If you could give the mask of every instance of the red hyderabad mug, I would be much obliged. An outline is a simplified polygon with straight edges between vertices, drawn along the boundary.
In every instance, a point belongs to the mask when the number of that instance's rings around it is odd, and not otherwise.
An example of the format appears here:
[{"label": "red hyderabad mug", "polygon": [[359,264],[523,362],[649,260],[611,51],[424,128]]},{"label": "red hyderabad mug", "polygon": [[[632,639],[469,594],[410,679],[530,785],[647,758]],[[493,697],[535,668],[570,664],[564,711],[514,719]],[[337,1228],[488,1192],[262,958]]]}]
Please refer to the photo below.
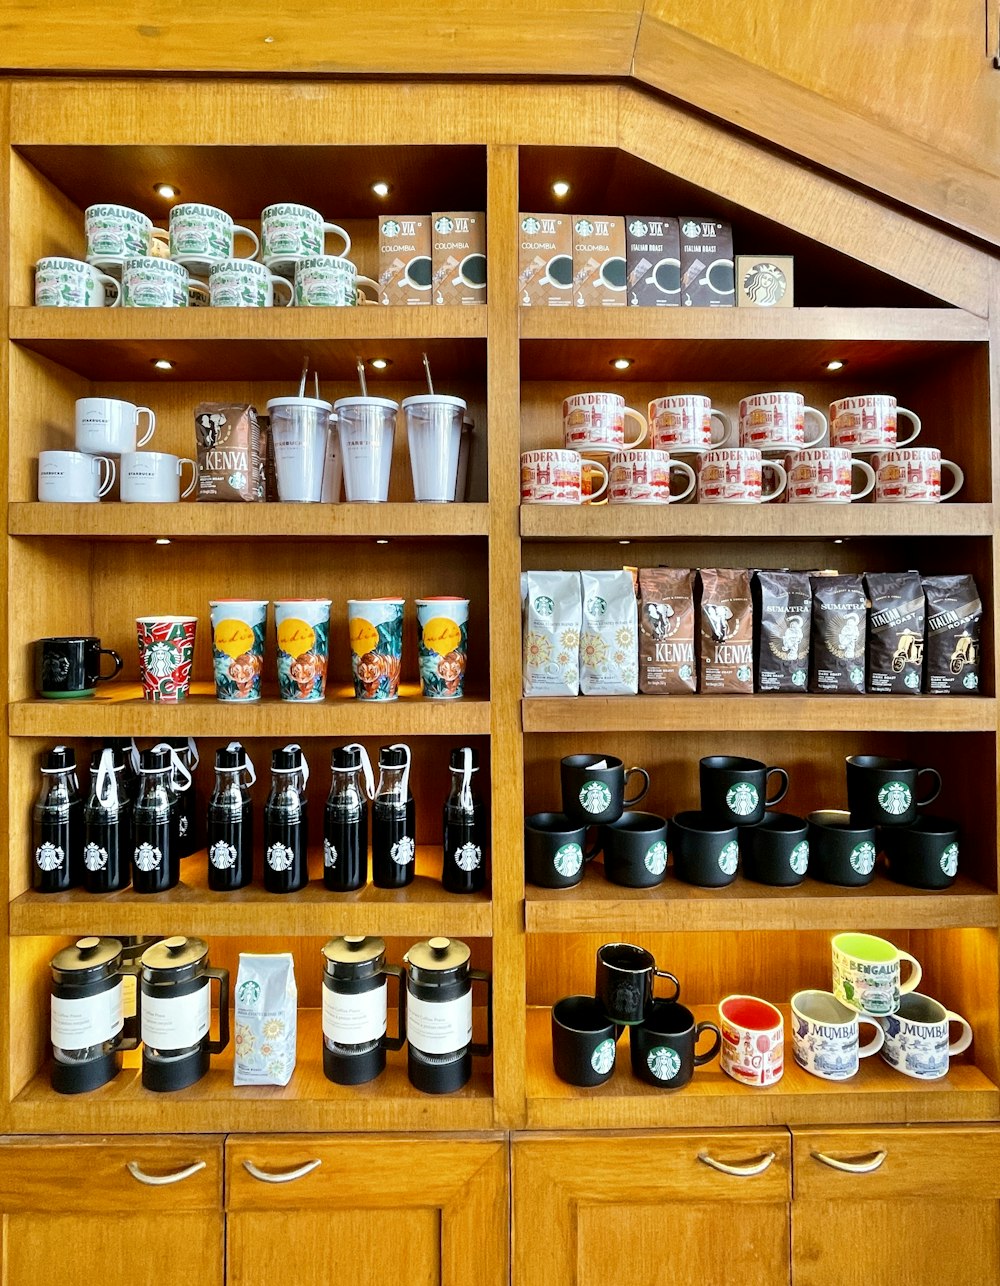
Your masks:
[{"label": "red hyderabad mug", "polygon": [[[680,453],[699,452],[726,445],[732,436],[732,424],[725,412],[712,408],[710,397],[694,394],[664,396],[649,402],[648,409],[652,448]],[[719,429],[718,435],[712,421],[718,421]]]},{"label": "red hyderabad mug", "polygon": [[[689,464],[679,461],[671,461],[669,454],[664,451],[646,449],[618,452],[611,457],[610,477],[608,495],[609,503],[666,504],[683,501],[694,491],[697,481],[696,474]],[[675,471],[686,477],[686,485],[678,495],[671,495],[671,471]]]},{"label": "red hyderabad mug", "polygon": [[[647,420],[636,410],[627,406],[623,395],[607,392],[594,392],[573,395],[563,400],[563,422],[564,442],[566,449],[609,451],[635,448],[645,439],[648,431]],[[638,434],[630,441],[625,440],[625,423],[628,418],[638,423]]]},{"label": "red hyderabad mug", "polygon": [[[723,448],[708,452],[701,456],[698,479],[698,503],[756,504],[776,500],[785,491],[787,479],[784,467],[776,461],[764,461],[760,450],[752,448]],[[762,489],[763,472],[769,473],[775,480],[773,489],[765,495]]]},{"label": "red hyderabad mug", "polygon": [[[829,409],[831,444],[855,451],[866,451],[908,446],[916,440],[921,430],[921,421],[914,412],[898,405],[894,396],[886,394],[871,394],[843,398],[831,402]],[[897,434],[899,416],[909,420],[913,428],[910,436],[900,441]]]},{"label": "red hyderabad mug", "polygon": [[[875,474],[875,500],[881,503],[909,502],[914,503],[937,503],[955,496],[964,484],[964,473],[955,463],[942,458],[938,448],[896,448],[878,452],[871,457],[871,464]],[[941,468],[947,469],[953,475],[953,485],[943,493],[941,489]]]},{"label": "red hyderabad mug", "polygon": [[[803,396],[797,392],[780,391],[754,394],[741,399],[739,406],[739,446],[771,450],[782,448],[799,449],[815,447],[821,442],[828,429],[827,419],[821,411],[805,404]],[[818,423],[818,431],[807,440],[805,432],[805,421],[808,416]]]},{"label": "red hyderabad mug", "polygon": [[[786,456],[785,463],[788,479],[786,498],[789,503],[847,503],[867,497],[876,485],[875,473],[867,462],[853,457],[845,447],[823,447],[794,452]],[[864,481],[859,491],[852,490],[854,471],[860,472]]]},{"label": "red hyderabad mug", "polygon": [[[578,505],[594,501],[606,491],[608,484],[608,471],[602,463],[584,458],[575,450],[543,449],[522,453],[521,458],[521,503],[528,504]],[[602,480],[596,489],[592,489],[594,472],[600,475]]]}]

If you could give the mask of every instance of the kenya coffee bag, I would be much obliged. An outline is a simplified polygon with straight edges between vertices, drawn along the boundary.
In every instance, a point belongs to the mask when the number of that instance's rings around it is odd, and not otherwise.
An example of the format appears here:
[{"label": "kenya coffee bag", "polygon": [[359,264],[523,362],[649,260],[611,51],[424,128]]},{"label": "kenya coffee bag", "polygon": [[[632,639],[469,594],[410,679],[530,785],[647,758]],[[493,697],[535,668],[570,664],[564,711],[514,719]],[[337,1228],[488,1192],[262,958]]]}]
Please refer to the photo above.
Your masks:
[{"label": "kenya coffee bag", "polygon": [[640,610],[639,615],[639,686],[641,692],[655,694],[682,694],[697,691],[697,670],[695,658],[694,570],[657,567],[639,569]]},{"label": "kenya coffee bag", "polygon": [[921,689],[925,624],[925,600],[920,575],[915,571],[895,573],[866,573],[865,586],[868,599],[867,691],[878,694],[919,694]]},{"label": "kenya coffee bag", "polygon": [[295,1068],[297,1031],[297,991],[294,974],[294,960],[290,953],[264,954],[240,953],[234,1004],[234,1085],[287,1085]]},{"label": "kenya coffee bag", "polygon": [[753,649],[753,615],[749,572],[744,569],[702,569],[700,573],[701,583],[700,628],[700,688],[701,692],[753,693],[752,653]]},{"label": "kenya coffee bag", "polygon": [[759,692],[805,692],[807,685],[812,603],[812,592],[809,574],[805,572],[762,570],[757,572],[752,583],[755,627],[755,690]]},{"label": "kenya coffee bag", "polygon": [[257,501],[259,497],[259,481],[261,474],[261,449],[256,409],[251,405],[200,403],[195,410],[197,457],[199,468],[198,501]]},{"label": "kenya coffee bag", "polygon": [[983,609],[974,578],[967,573],[924,577],[922,581],[926,602],[926,633],[924,691],[933,695],[976,694],[979,690],[980,632]]},{"label": "kenya coffee bag", "polygon": [[522,574],[523,634],[523,690],[525,696],[578,696],[580,688],[580,651],[581,605],[580,576],[576,571],[529,571]]},{"label": "kenya coffee bag", "polygon": [[637,611],[633,576],[629,568],[615,571],[582,571],[580,575],[582,594],[582,626],[580,644],[580,688],[583,695],[635,695],[638,691],[638,634]]},{"label": "kenya coffee bag", "polygon": [[866,598],[861,576],[852,574],[810,576],[812,592],[812,619],[809,691],[816,693],[865,693]]}]

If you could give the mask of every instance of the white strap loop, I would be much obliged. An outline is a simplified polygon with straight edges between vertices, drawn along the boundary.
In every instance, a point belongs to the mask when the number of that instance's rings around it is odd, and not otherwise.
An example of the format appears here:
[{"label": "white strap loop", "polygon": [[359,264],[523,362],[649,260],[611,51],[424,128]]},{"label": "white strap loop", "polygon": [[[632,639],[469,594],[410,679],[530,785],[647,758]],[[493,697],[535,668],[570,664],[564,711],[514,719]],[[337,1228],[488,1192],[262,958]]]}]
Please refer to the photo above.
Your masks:
[{"label": "white strap loop", "polygon": [[344,747],[345,750],[357,750],[361,758],[367,795],[370,801],[374,799],[375,791],[375,785],[373,769],[367,750],[361,743],[351,743]]}]

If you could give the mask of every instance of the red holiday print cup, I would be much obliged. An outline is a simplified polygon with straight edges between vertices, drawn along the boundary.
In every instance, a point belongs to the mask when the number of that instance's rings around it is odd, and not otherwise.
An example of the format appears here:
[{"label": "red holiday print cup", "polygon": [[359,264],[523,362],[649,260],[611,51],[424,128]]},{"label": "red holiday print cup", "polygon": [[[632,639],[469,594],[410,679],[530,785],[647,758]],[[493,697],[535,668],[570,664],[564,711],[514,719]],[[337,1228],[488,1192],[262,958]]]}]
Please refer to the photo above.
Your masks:
[{"label": "red holiday print cup", "polygon": [[[935,503],[954,497],[964,484],[964,472],[954,463],[943,458],[937,448],[898,448],[878,452],[872,456],[871,463],[875,473],[875,500],[881,503],[905,502],[918,503]],[[947,469],[953,475],[953,485],[945,493],[941,491],[941,468]]]},{"label": "red holiday print cup", "polygon": [[769,1002],[747,995],[732,995],[719,1002],[720,1027],[722,1034],[720,1061],[723,1071],[739,1083],[756,1087],[765,1087],[775,1083],[782,1077],[784,1058],[783,1018],[779,1010]]},{"label": "red holiday print cup", "polygon": [[[684,500],[694,491],[697,481],[695,472],[687,463],[671,460],[668,452],[650,449],[625,451],[614,454],[611,461],[608,495],[610,503],[667,504]],[[671,495],[670,483],[672,470],[682,473],[688,481],[679,495]]]},{"label": "red holiday print cup", "polygon": [[[701,457],[698,478],[698,498],[700,503],[756,504],[775,500],[784,492],[787,480],[785,469],[779,462],[764,461],[760,449],[740,447],[712,450]],[[765,495],[762,489],[762,482],[765,471],[775,479],[773,489]]]},{"label": "red holiday print cup", "polygon": [[[651,401],[648,406],[651,441],[653,448],[679,453],[698,452],[725,445],[732,438],[732,423],[725,413],[712,407],[710,398],[702,395],[686,394],[665,396]],[[715,432],[713,420],[718,421],[719,431]]]},{"label": "red holiday print cup", "polygon": [[147,616],[136,618],[140,677],[145,699],[152,702],[175,703],[185,699],[189,691],[194,652],[197,618],[182,616]]},{"label": "red holiday print cup", "polygon": [[[604,493],[608,485],[608,470],[599,462],[585,459],[575,450],[543,449],[522,453],[521,458],[521,503],[543,503],[561,505],[577,505],[594,501]],[[595,472],[602,476],[600,485],[593,490],[593,476]]]},{"label": "red holiday print cup", "polygon": [[[831,402],[829,409],[831,444],[855,451],[874,450],[906,446],[915,441],[921,430],[921,421],[915,413],[906,408],[898,406],[895,397],[885,394],[871,394],[844,398]],[[897,436],[897,423],[899,415],[911,421],[913,432],[900,442]]]},{"label": "red holiday print cup", "polygon": [[[849,503],[869,495],[875,486],[875,473],[865,461],[854,458],[846,448],[824,447],[790,453],[784,461],[788,479],[786,496],[788,503]],[[856,492],[852,490],[854,471],[860,472],[864,480],[862,488]]]},{"label": "red holiday print cup", "polygon": [[[750,395],[740,400],[739,408],[739,440],[741,446],[765,449],[789,448],[798,449],[814,447],[821,442],[828,429],[827,419],[820,410],[804,404],[804,397],[797,392],[779,391]],[[808,415],[816,421],[815,435],[807,440],[805,433],[805,420]]]},{"label": "red holiday print cup", "polygon": [[[645,439],[648,429],[646,420],[640,412],[626,406],[624,396],[608,392],[595,392],[573,395],[563,400],[563,427],[565,448],[580,451],[590,450],[613,451],[634,448]],[[625,439],[625,419],[633,419],[638,424],[638,433],[630,442]]]}]

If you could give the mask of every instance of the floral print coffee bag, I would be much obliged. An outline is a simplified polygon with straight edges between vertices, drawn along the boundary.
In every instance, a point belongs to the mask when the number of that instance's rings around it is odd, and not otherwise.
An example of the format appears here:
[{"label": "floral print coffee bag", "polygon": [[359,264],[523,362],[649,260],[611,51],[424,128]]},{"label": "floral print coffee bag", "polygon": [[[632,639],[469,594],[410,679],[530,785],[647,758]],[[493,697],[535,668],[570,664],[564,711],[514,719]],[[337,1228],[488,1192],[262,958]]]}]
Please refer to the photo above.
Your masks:
[{"label": "floral print coffee bag", "polygon": [[291,953],[263,954],[240,953],[235,995],[234,1017],[235,1021],[234,1085],[287,1085],[295,1068],[297,1032],[297,991],[294,974],[294,962]]},{"label": "floral print coffee bag", "polygon": [[613,571],[582,571],[580,575],[582,598],[582,626],[580,642],[580,688],[583,695],[633,695],[638,693],[638,619],[634,578],[630,569]]},{"label": "floral print coffee bag", "polygon": [[579,573],[574,571],[529,571],[522,574],[523,640],[523,688],[525,696],[577,696],[580,689],[580,652],[581,598]]}]

